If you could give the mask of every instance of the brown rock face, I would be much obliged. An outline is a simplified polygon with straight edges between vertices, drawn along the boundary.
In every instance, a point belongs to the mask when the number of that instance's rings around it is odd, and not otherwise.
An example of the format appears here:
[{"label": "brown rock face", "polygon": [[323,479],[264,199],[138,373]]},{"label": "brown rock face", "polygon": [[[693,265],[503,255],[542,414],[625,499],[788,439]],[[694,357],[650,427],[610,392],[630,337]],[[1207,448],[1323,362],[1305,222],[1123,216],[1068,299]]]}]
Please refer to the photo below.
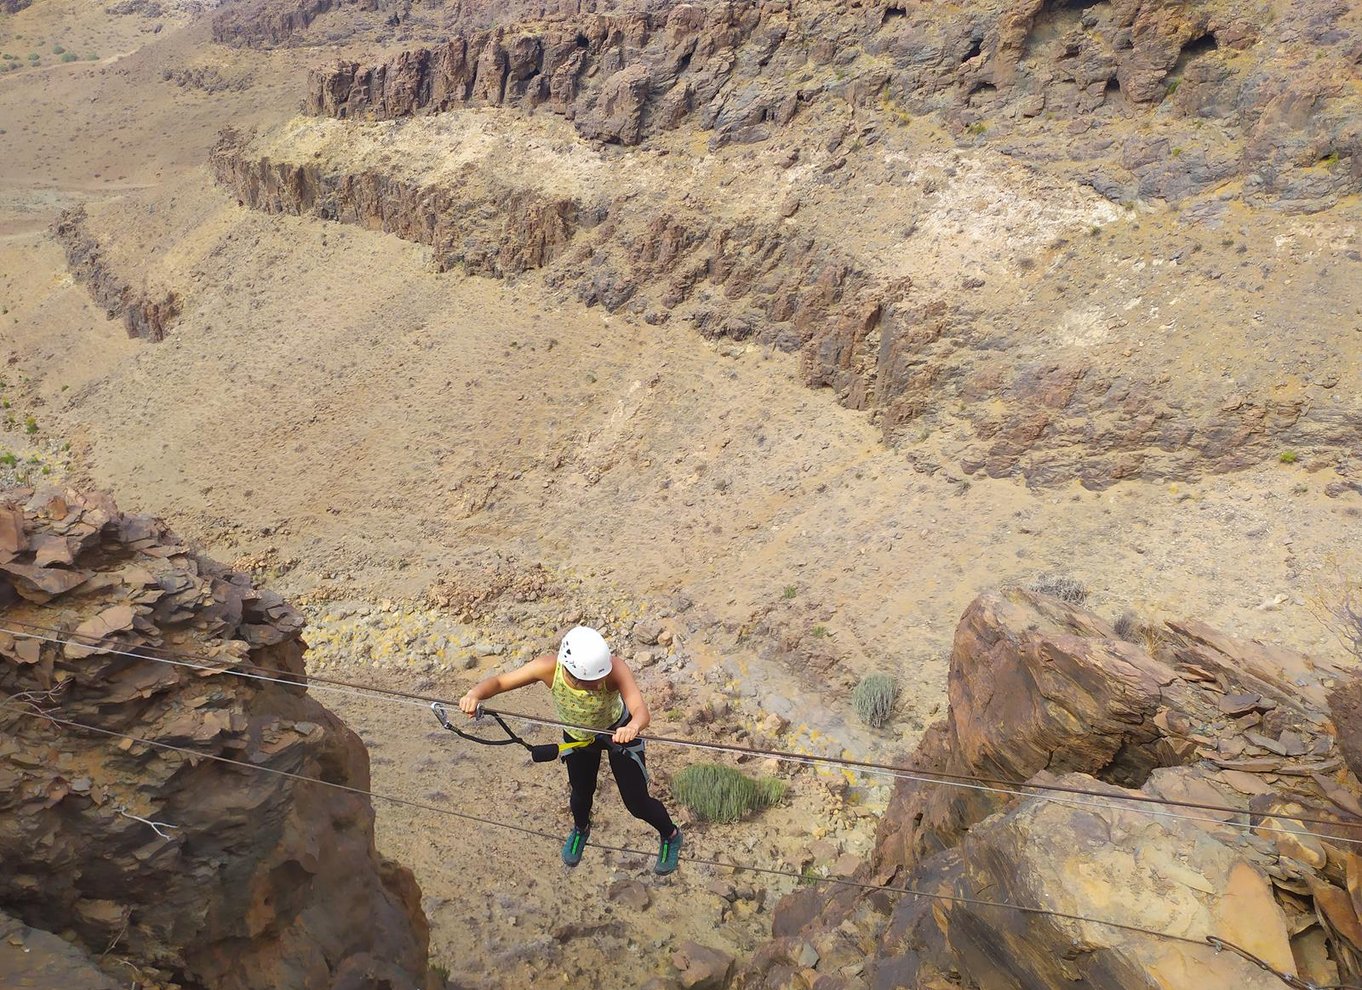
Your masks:
[{"label": "brown rock face", "polygon": [[213,41],[240,47],[262,47],[282,44],[299,32],[305,30],[318,16],[349,3],[368,9],[376,9],[381,0],[248,0],[230,6],[214,17],[212,25]]},{"label": "brown rock face", "polygon": [[515,31],[499,28],[462,34],[439,48],[405,52],[389,63],[366,67],[347,62],[311,75],[307,107],[312,114],[345,118],[390,119],[475,105],[515,106],[529,111],[541,107],[573,119],[583,136],[608,143],[637,145],[651,129],[674,129],[694,108],[712,103],[740,65],[738,49],[759,30],[777,40],[785,28],[771,19],[771,7],[761,4],[680,4],[664,14],[591,15],[530,25]]},{"label": "brown rock face", "polygon": [[[962,8],[841,0],[795,4],[767,0],[749,3],[445,5],[452,40],[371,65],[348,62],[313,72],[305,103],[310,114],[353,121],[386,120],[486,106],[557,114],[619,158],[674,128],[707,135],[711,148],[781,138],[791,165],[816,143],[834,156],[812,183],[854,183],[855,149],[878,143],[904,119],[926,114],[945,122],[963,143],[984,144],[1063,173],[1111,199],[1187,201],[1235,185],[1245,202],[1293,211],[1323,210],[1362,188],[1358,63],[1362,37],[1330,0],[1314,0],[1285,19],[1251,23],[1227,0],[1186,8],[1135,0],[1078,5],[1032,0],[1019,8],[993,3]],[[436,266],[462,264],[477,272],[545,267],[548,282],[573,290],[580,300],[661,323],[680,316],[709,338],[747,340],[802,353],[804,380],[876,418],[888,443],[955,432],[962,440],[947,456],[966,474],[1103,488],[1124,479],[1177,480],[1244,469],[1289,448],[1347,449],[1362,427],[1357,412],[1313,393],[1260,390],[1222,403],[1190,401],[1137,363],[1121,366],[1076,355],[1028,357],[1003,347],[968,307],[912,295],[910,279],[869,274],[875,264],[846,255],[837,237],[808,232],[797,195],[784,196],[780,218],[734,218],[721,201],[631,205],[628,198],[565,205],[541,192],[519,194],[563,219],[514,214],[504,226],[475,214],[482,205],[518,202],[497,176],[473,182],[486,195],[412,190],[371,171],[310,177],[311,164],[259,160],[244,148],[219,176],[243,201],[266,210],[351,218],[436,247]],[[320,209],[273,187],[327,185]],[[375,187],[385,205],[350,203],[346,183]],[[488,263],[492,245],[523,244],[523,261]],[[474,227],[474,251],[458,246]],[[849,107],[853,123],[835,132]]]},{"label": "brown rock face", "polygon": [[[470,171],[456,184],[415,184],[371,171],[348,174],[310,163],[281,162],[254,151],[248,139],[228,132],[211,155],[216,178],[249,206],[266,212],[320,217],[382,230],[433,248],[436,268],[505,277],[544,267],[549,283],[569,287],[587,304],[644,314],[683,308],[701,333],[708,338],[752,339],[790,351],[821,347],[836,366],[809,372],[817,384],[844,388],[852,403],[867,409],[871,398],[859,383],[865,358],[853,348],[875,331],[880,315],[879,288],[832,250],[812,240],[787,238],[773,225],[720,223],[693,210],[651,214],[639,225],[614,219],[615,201],[589,203],[551,197],[540,190],[506,185],[501,178]],[[723,290],[723,304],[686,306],[707,287]]]},{"label": "brown rock face", "polygon": [[[364,790],[369,785],[367,753],[357,736],[300,688],[216,673],[252,664],[305,680],[300,617],[276,595],[252,588],[249,579],[189,550],[155,519],[121,513],[109,498],[48,490],[12,493],[0,505],[0,628],[0,691],[9,710],[0,711],[0,907],[33,928],[72,933],[75,945],[184,985],[239,990],[270,986],[306,988],[414,988],[425,984],[427,932],[413,876],[374,850],[372,806],[363,795],[131,742],[119,733]],[[117,654],[115,650],[204,658],[205,672]],[[117,734],[104,736],[37,717],[38,711]],[[77,642],[67,645],[24,637],[25,631]]]},{"label": "brown rock face", "polygon": [[[314,74],[307,103],[314,114],[385,119],[479,104],[545,108],[575,120],[585,136],[630,145],[691,115],[720,141],[761,141],[808,103],[824,100],[942,115],[964,140],[988,140],[1019,159],[1054,160],[1057,127],[1066,128],[1063,156],[1074,162],[1076,177],[1112,199],[1160,198],[1176,202],[1242,178],[1246,200],[1296,211],[1323,210],[1362,188],[1362,115],[1358,111],[1358,33],[1337,3],[1315,0],[1278,18],[1250,19],[1229,0],[1183,7],[1138,0],[1075,4],[1049,0],[950,7],[850,1],[797,5],[767,0],[759,3],[682,3],[663,10],[588,14],[584,4],[514,4],[476,19],[469,4],[456,4],[448,19],[458,28],[494,20],[498,27],[466,29],[441,48],[416,50],[374,67],[348,63]],[[305,0],[305,8],[340,0]]]},{"label": "brown rock face", "polygon": [[[603,188],[569,196],[482,162],[465,166],[455,179],[399,177],[368,164],[352,169],[321,159],[285,160],[246,137],[228,132],[210,157],[216,178],[245,204],[261,211],[323,218],[382,230],[432,248],[435,267],[504,277],[542,268],[545,280],[587,303],[661,323],[680,316],[705,338],[741,340],[801,353],[803,378],[811,387],[831,389],[839,403],[877,416],[887,443],[910,436],[918,418],[955,401],[971,439],[959,454],[964,473],[1022,477],[1041,486],[1079,480],[1090,488],[1104,488],[1124,478],[1171,479],[1248,468],[1286,447],[1349,447],[1362,425],[1355,411],[1297,400],[1241,398],[1216,408],[1184,403],[1153,383],[1071,362],[1028,363],[987,343],[967,318],[943,304],[916,299],[909,278],[873,276],[828,239],[810,236],[777,219],[735,219],[702,203],[647,202]],[[616,96],[603,97],[577,125],[631,135],[653,117],[629,111],[643,69],[623,75]],[[332,132],[344,133],[350,125],[327,123]]]},{"label": "brown rock face", "polygon": [[[571,16],[579,17],[618,8],[630,10],[662,9],[674,4],[675,0],[471,0],[236,0],[215,16],[212,23],[212,34],[215,41],[237,47],[273,47],[309,43],[309,30],[316,20],[326,14],[347,9],[372,12],[398,20],[404,19],[415,8],[426,8],[436,12],[443,22],[451,27],[477,29],[519,21]],[[0,0],[25,5],[32,0]]]},{"label": "brown rock face", "polygon": [[129,337],[142,338],[153,342],[163,340],[169,328],[180,314],[180,301],[174,291],[155,297],[139,292],[112,270],[99,243],[86,227],[86,214],[83,206],[62,212],[53,229],[54,236],[63,245],[69,269],[76,280],[84,285],[96,303],[103,307],[110,319],[122,319]]},{"label": "brown rock face", "polygon": [[[776,911],[772,941],[738,977],[743,988],[809,985],[802,960],[816,959],[819,987],[1017,987],[1123,986],[1274,987],[1278,980],[1233,954],[1197,944],[1210,934],[1237,944],[1283,972],[1326,983],[1356,979],[1359,923],[1350,896],[1353,854],[1345,839],[1359,837],[1358,782],[1341,760],[1323,698],[1342,671],[1330,664],[1225,636],[1196,623],[1171,624],[1148,641],[1155,653],[1117,639],[1111,628],[1087,611],[1025,591],[984,595],[964,614],[952,654],[949,717],[931,729],[908,764],[929,771],[1084,789],[1090,795],[1012,795],[917,782],[901,782],[883,821],[873,859],[857,875],[864,880],[929,892],[940,898],[814,889],[788,897]],[[957,898],[1021,905],[1176,935],[1170,940],[1086,921],[994,907]],[[1230,810],[1156,809],[1189,818],[1148,815],[1148,806],[1117,799],[1132,793]],[[1300,816],[1335,824],[1302,824]]]},{"label": "brown rock face", "polygon": [[88,956],[51,933],[31,928],[0,911],[0,986],[31,988],[81,988],[85,990],[117,990],[121,985],[100,971]]},{"label": "brown rock face", "polygon": [[579,206],[572,198],[551,198],[535,191],[507,186],[493,179],[449,185],[418,185],[375,172],[339,175],[314,164],[300,165],[251,158],[243,153],[240,137],[228,131],[211,154],[210,163],[216,178],[252,207],[268,213],[317,217],[377,229],[433,248],[436,270],[445,271],[460,265],[467,273],[506,277],[544,266],[562,251],[579,224]]}]

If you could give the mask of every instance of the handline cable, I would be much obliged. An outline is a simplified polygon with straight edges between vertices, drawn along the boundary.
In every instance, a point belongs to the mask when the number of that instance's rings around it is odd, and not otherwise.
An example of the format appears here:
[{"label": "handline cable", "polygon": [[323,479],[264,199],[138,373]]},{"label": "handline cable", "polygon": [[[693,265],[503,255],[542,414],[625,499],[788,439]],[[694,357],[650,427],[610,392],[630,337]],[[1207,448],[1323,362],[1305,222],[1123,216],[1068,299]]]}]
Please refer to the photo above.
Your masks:
[{"label": "handline cable", "polygon": [[[885,775],[925,783],[935,783],[967,789],[1021,796],[1044,797],[1021,789],[1027,788],[1043,791],[1241,815],[1254,813],[1234,806],[1178,800],[1137,793],[1110,794],[1067,785],[1004,781],[996,779],[901,767],[842,758],[795,754],[782,751],[652,735],[639,737],[650,741],[698,749],[769,758],[811,765],[834,765],[868,773]],[[484,712],[543,726],[582,730],[586,727],[502,709],[484,708]],[[1303,823],[1350,828],[1362,827],[1359,823],[1290,815],[1291,820]],[[1136,808],[1136,812],[1201,822],[1235,825],[1218,819],[1199,818]],[[1273,831],[1285,831],[1341,842],[1362,842],[1357,839],[1338,838],[1309,831],[1277,829],[1270,826],[1253,826]],[[1098,803],[1095,807],[1116,807]],[[1076,801],[1072,806],[1083,806]]]},{"label": "handline cable", "polygon": [[[838,877],[810,877],[792,871],[685,855],[682,861],[740,872],[750,872],[792,878],[799,881],[838,885],[846,887],[1019,912],[1096,925],[1220,951],[1228,949],[1294,987],[1310,990],[1362,990],[1350,985],[1319,986],[1282,972],[1241,947],[1213,935],[1199,939],[1129,924],[1049,909],[922,890],[917,888],[880,885]],[[269,773],[299,781],[326,786],[374,799],[454,817],[484,825],[557,841],[557,835],[537,829],[461,812],[456,810],[280,769],[246,762],[61,718],[49,713],[0,704],[0,709],[85,731],[179,753],[196,759],[207,759],[247,769]],[[632,855],[652,856],[649,851],[588,841],[588,845],[607,851]]]},{"label": "handline cable", "polygon": [[[645,736],[647,740],[671,745],[736,754],[762,756],[799,764],[842,766],[868,773],[985,792],[1032,797],[1061,805],[1115,810],[1120,807],[1103,802],[1064,801],[1032,792],[1053,792],[1219,812],[1237,816],[1252,813],[1235,807],[1173,800],[1142,794],[1108,794],[1070,786],[1013,782],[934,771],[921,771],[842,758],[813,756],[660,736]],[[453,705],[446,701],[400,691],[305,675],[306,681],[259,674],[222,666],[202,664],[103,647],[101,652],[306,689],[338,693],[371,700],[375,695],[399,702],[425,707],[428,702]],[[1131,809],[1151,816],[1312,837],[1341,843],[1362,844],[1360,840],[1277,826],[1222,821],[1218,819],[1141,809]],[[544,726],[586,731],[589,727],[483,706],[485,712]],[[1290,815],[1292,821],[1336,827],[1358,827],[1352,823]],[[0,632],[46,641],[81,646],[70,640],[15,631],[0,627]],[[29,622],[16,621],[18,625],[49,629]],[[241,664],[258,671],[271,669],[252,664]]]},{"label": "handline cable", "polygon": [[[654,735],[639,737],[661,744],[747,756],[757,756],[814,766],[838,766],[862,772],[925,783],[931,783],[984,792],[1031,797],[1063,805],[1116,810],[1119,806],[1105,803],[1112,800],[1200,810],[1238,816],[1253,813],[1233,806],[1176,800],[1136,793],[1109,794],[1066,785],[1017,782],[928,770],[921,770],[844,758],[811,755]],[[455,703],[443,699],[312,675],[302,675],[272,676],[220,665],[222,658],[193,657],[211,662],[204,664],[101,646],[99,652],[311,690],[324,691],[372,700],[377,696],[399,703],[425,707],[432,702],[457,707]],[[1138,808],[1133,810],[1150,816],[1303,836],[1350,844],[1362,844],[1362,839],[1338,837],[1307,830],[1261,824],[1257,825]],[[598,731],[568,722],[483,706],[485,712],[542,726],[583,731]],[[59,644],[83,646],[73,640],[54,636],[45,636],[0,627],[0,633]],[[1359,824],[1290,814],[1289,820],[1335,828],[1358,828]],[[1107,800],[1095,802],[1066,801],[1045,796],[1034,791],[1060,793]],[[60,633],[59,629],[13,619],[4,620],[18,625]],[[271,670],[256,664],[239,663],[254,670]],[[77,634],[100,643],[99,637]],[[163,646],[143,648],[167,650]]]}]

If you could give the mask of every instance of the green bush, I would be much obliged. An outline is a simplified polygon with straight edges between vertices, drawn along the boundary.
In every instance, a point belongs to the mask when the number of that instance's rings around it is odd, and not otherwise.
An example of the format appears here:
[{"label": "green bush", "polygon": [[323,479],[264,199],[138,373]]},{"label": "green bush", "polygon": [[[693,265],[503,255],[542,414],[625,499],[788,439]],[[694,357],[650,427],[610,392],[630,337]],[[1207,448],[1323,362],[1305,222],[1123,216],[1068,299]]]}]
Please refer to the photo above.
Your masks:
[{"label": "green bush", "polygon": [[859,682],[852,695],[852,706],[864,724],[878,729],[889,722],[900,689],[897,682],[893,677],[881,674],[871,674],[866,676]]},{"label": "green bush", "polygon": [[772,778],[750,778],[730,767],[711,763],[700,763],[684,768],[672,778],[672,789],[678,800],[701,820],[719,822],[735,822],[750,812],[757,811],[777,804],[784,797],[787,788],[783,782]]},{"label": "green bush", "polygon": [[52,49],[52,53],[56,55],[62,55],[67,51],[60,45],[53,45]]},{"label": "green bush", "polygon": [[1293,450],[1282,450],[1279,456],[1279,462],[1285,464],[1292,464],[1297,462],[1299,455]]},{"label": "green bush", "polygon": [[63,63],[68,63],[76,61],[78,57],[74,54],[68,52],[61,55],[60,60]]},{"label": "green bush", "polygon": [[0,456],[0,464],[9,467],[13,467],[17,465],[18,459],[14,453],[10,452],[7,452]]}]

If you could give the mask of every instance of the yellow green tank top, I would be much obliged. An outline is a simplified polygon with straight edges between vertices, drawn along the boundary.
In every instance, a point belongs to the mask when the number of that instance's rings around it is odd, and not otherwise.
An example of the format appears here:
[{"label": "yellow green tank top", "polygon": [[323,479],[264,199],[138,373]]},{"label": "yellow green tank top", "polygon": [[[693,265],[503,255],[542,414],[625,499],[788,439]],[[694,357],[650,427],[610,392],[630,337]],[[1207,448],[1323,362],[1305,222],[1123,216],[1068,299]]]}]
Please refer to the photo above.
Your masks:
[{"label": "yellow green tank top", "polygon": [[[572,686],[565,677],[561,663],[556,665],[551,690],[559,721],[602,729],[610,728],[623,715],[624,705],[620,694],[617,690],[592,691]],[[572,739],[586,740],[594,738],[592,733],[572,730],[565,730]]]}]

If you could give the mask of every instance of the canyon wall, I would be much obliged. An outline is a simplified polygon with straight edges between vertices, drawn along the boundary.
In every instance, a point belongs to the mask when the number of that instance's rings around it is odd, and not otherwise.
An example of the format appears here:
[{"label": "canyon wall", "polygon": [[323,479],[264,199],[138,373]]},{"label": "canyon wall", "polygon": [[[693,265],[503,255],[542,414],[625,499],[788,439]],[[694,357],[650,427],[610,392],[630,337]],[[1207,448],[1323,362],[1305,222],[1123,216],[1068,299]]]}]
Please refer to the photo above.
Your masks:
[{"label": "canyon wall", "polygon": [[1141,0],[1100,0],[1096,4],[1032,0],[1018,8],[998,3],[966,8],[824,0],[764,0],[758,3],[674,3],[659,12],[594,14],[525,10],[521,22],[468,30],[455,18],[449,43],[412,50],[375,66],[346,62],[315,73],[305,101],[312,113],[381,119],[487,104],[546,109],[569,116],[587,138],[629,145],[690,115],[718,140],[761,141],[810,102],[830,100],[893,115],[939,114],[964,143],[986,143],[1022,160],[1058,165],[1112,200],[1155,199],[1178,201],[1241,181],[1245,200],[1294,211],[1319,211],[1362,189],[1362,31],[1345,4],[1315,0],[1284,15],[1253,17],[1229,0],[1186,7]]}]

